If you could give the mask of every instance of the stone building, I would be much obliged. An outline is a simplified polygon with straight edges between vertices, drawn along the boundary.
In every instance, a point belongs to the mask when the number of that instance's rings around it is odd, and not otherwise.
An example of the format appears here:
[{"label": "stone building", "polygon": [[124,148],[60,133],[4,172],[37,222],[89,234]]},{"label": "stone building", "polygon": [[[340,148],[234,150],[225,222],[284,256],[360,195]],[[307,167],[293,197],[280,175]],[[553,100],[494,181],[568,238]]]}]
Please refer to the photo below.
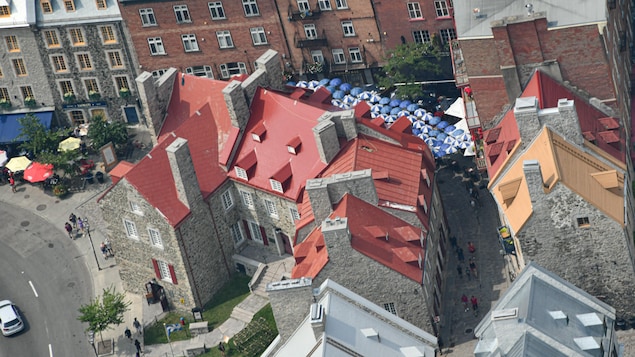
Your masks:
[{"label": "stone building", "polygon": [[628,317],[635,316],[635,311],[628,298],[635,292],[635,248],[633,244],[633,195],[623,142],[625,134],[617,119],[610,116],[611,109],[601,105],[595,106],[546,75],[537,71],[513,109],[509,111],[498,126],[484,133],[490,178],[489,188],[498,204],[501,219],[508,228],[515,245],[515,255],[510,258],[513,269],[520,270],[531,261],[535,262],[615,307],[619,316]]},{"label": "stone building", "polygon": [[274,1],[253,0],[231,1],[173,1],[119,0],[120,11],[129,29],[139,63],[142,69],[152,73],[157,79],[167,68],[176,68],[183,73],[219,79],[226,79],[238,74],[249,74],[255,72],[255,60],[268,50],[273,49],[284,54],[288,52],[278,14]]},{"label": "stone building", "polygon": [[579,357],[586,356],[611,357],[620,355],[620,349],[624,347],[619,345],[615,329],[615,309],[597,298],[535,263],[530,263],[517,278],[492,309],[488,312],[475,329],[475,335],[479,339],[473,354],[478,357],[485,357],[515,354],[520,355],[571,356]]},{"label": "stone building", "polygon": [[[565,81],[594,97],[615,110],[619,123],[630,133],[630,80],[631,66],[629,46],[632,42],[630,24],[631,2],[624,0],[600,1],[569,1],[566,7],[547,1],[490,1],[485,5],[482,1],[472,0],[454,8],[457,38],[452,47],[457,85],[461,87],[470,86],[472,101],[468,102],[468,120],[476,127],[491,128],[522,91],[535,69],[540,69],[560,81]],[[629,147],[630,137],[629,133],[625,145]]]},{"label": "stone building", "polygon": [[8,50],[9,57],[3,59],[0,65],[4,70],[3,79],[0,85],[0,97],[9,99],[17,112],[50,110],[53,106],[60,125],[88,124],[93,116],[99,116],[107,120],[125,121],[132,124],[139,123],[140,114],[136,105],[135,68],[134,56],[131,52],[117,4],[114,0],[74,0],[68,1],[54,0],[32,1],[11,1],[7,8],[16,11],[11,13],[10,18],[23,18],[3,26],[0,31]]}]

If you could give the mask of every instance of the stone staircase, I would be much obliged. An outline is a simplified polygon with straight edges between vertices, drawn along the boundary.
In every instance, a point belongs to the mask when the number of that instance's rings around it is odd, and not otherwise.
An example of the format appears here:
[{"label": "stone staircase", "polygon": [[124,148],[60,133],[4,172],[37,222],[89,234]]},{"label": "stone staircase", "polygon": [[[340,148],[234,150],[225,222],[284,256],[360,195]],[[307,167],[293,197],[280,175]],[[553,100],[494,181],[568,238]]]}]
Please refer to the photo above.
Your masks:
[{"label": "stone staircase", "polygon": [[268,299],[268,296],[266,292],[266,287],[269,283],[278,281],[283,280],[284,273],[290,273],[291,269],[293,266],[293,260],[286,259],[279,261],[268,263],[265,268],[260,278],[256,284],[251,287],[252,293]]},{"label": "stone staircase", "polygon": [[270,302],[267,298],[252,293],[244,300],[232,310],[232,313],[230,317],[245,323],[248,324],[252,319],[255,314]]}]

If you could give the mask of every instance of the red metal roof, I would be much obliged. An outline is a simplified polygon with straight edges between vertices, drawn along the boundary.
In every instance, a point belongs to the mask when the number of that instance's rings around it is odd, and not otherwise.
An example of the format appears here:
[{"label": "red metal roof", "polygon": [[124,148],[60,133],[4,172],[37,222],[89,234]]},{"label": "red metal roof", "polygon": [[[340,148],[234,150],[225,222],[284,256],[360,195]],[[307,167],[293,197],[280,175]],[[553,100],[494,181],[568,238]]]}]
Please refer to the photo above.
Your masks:
[{"label": "red metal roof", "polygon": [[[488,165],[487,169],[489,177],[493,177],[498,171],[503,163],[509,155],[509,144],[513,145],[520,139],[520,135],[513,111],[509,110],[505,115],[499,125],[492,129],[484,132],[484,137],[489,139],[491,137],[493,141],[486,141],[484,144],[484,149],[487,154]],[[507,143],[508,150],[502,150],[505,144]]]},{"label": "red metal roof", "polygon": [[178,225],[189,213],[189,209],[178,199],[173,178],[165,149],[178,137],[187,139],[189,148],[203,198],[207,197],[225,181],[226,176],[219,163],[219,158],[222,150],[231,150],[233,143],[230,139],[235,137],[232,133],[231,121],[221,92],[228,82],[217,81],[201,77],[185,75],[183,85],[179,75],[175,80],[171,99],[167,112],[167,116],[159,138],[159,144],[153,148],[149,154],[127,172],[124,177],[150,204],[158,209],[172,226]]},{"label": "red metal roof", "polygon": [[[353,249],[366,256],[417,282],[422,284],[423,270],[419,266],[419,259],[421,259],[421,266],[424,267],[425,252],[419,239],[422,233],[420,229],[350,194],[346,194],[336,206],[329,218],[342,217],[347,217],[349,230],[351,234],[351,245]],[[297,263],[292,272],[292,278],[307,277],[315,278],[328,262],[328,251],[324,247],[324,238],[321,232],[321,227],[317,227],[309,235],[306,240],[295,247],[295,254]]]},{"label": "red metal roof", "polygon": [[[255,127],[263,126],[267,128],[266,138],[261,142],[257,142],[249,138],[244,138],[240,144],[236,156],[236,162],[240,163],[251,152],[255,152],[257,162],[247,184],[280,196],[280,192],[272,191],[269,179],[289,164],[291,168],[292,176],[285,187],[284,196],[297,202],[307,179],[315,178],[327,166],[320,159],[312,129],[318,122],[318,118],[324,113],[324,109],[308,104],[304,101],[291,98],[286,94],[261,88],[258,88],[251,104],[251,115],[246,128],[246,132],[251,132]],[[303,146],[295,155],[288,152],[287,143],[298,136]],[[227,175],[236,179],[235,170],[230,170]]]}]

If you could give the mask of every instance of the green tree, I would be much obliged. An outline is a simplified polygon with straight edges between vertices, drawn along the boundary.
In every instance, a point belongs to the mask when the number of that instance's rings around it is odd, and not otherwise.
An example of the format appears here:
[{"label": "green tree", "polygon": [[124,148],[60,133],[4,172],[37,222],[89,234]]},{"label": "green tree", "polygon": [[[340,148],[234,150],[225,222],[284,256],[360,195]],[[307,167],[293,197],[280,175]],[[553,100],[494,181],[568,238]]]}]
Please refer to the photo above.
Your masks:
[{"label": "green tree", "polygon": [[80,158],[80,154],[75,150],[68,150],[70,151],[57,152],[42,152],[38,157],[37,161],[43,163],[52,164],[55,169],[62,170],[64,171],[64,176],[75,175],[79,173],[80,169],[76,159]]},{"label": "green tree", "polygon": [[87,305],[83,305],[78,309],[81,314],[78,318],[79,321],[88,323],[88,327],[85,331],[92,331],[99,334],[102,344],[103,340],[102,332],[112,327],[110,325],[119,325],[124,322],[123,314],[129,309],[131,302],[124,300],[125,296],[124,293],[118,293],[114,291],[114,287],[103,289],[103,295],[97,297]]},{"label": "green tree", "polygon": [[119,121],[112,122],[108,122],[97,116],[92,118],[88,132],[88,136],[92,141],[93,147],[97,149],[110,142],[112,142],[116,149],[121,149],[128,141],[128,137],[127,124]]},{"label": "green tree", "polygon": [[25,117],[17,119],[20,125],[20,133],[16,139],[20,140],[24,142],[19,147],[32,153],[37,157],[44,152],[57,152],[57,148],[62,134],[61,130],[49,130],[33,115],[29,113]]},{"label": "green tree", "polygon": [[377,76],[376,80],[381,87],[389,88],[393,86],[397,83],[405,83],[407,84],[399,87],[399,95],[404,99],[408,98],[412,99],[421,92],[421,87],[412,83],[418,81],[429,80],[437,77],[443,72],[440,63],[443,54],[440,50],[440,47],[430,43],[406,43],[398,46],[388,54],[387,63],[383,68],[384,73]]}]

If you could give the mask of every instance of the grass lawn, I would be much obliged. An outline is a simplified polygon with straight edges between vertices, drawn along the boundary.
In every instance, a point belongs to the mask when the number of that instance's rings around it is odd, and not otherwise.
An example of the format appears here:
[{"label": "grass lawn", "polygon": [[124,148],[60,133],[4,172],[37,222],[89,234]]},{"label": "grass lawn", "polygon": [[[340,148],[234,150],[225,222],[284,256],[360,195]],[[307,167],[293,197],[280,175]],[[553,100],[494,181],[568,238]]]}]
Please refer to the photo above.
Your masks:
[{"label": "grass lawn", "polygon": [[[248,325],[237,335],[233,338],[225,345],[226,349],[226,357],[251,357],[260,355],[278,334],[278,332],[270,303],[262,309],[254,315],[252,322]],[[211,349],[200,357],[221,357],[222,355],[217,346],[207,346]],[[236,345],[237,338],[245,342],[237,342],[242,343],[243,351],[239,351]]]},{"label": "grass lawn", "polygon": [[[204,307],[203,316],[204,321],[207,321],[211,330],[217,327],[229,318],[234,307],[244,300],[249,294],[248,284],[251,278],[243,274],[235,274],[231,279]],[[180,317],[184,317],[186,324],[184,330],[171,333],[170,337],[171,341],[176,341],[185,340],[191,338],[187,329],[189,323],[194,322],[193,317],[191,312],[169,312],[164,318],[144,329],[144,341],[147,345],[168,343],[167,336],[163,325],[179,323]]]}]

